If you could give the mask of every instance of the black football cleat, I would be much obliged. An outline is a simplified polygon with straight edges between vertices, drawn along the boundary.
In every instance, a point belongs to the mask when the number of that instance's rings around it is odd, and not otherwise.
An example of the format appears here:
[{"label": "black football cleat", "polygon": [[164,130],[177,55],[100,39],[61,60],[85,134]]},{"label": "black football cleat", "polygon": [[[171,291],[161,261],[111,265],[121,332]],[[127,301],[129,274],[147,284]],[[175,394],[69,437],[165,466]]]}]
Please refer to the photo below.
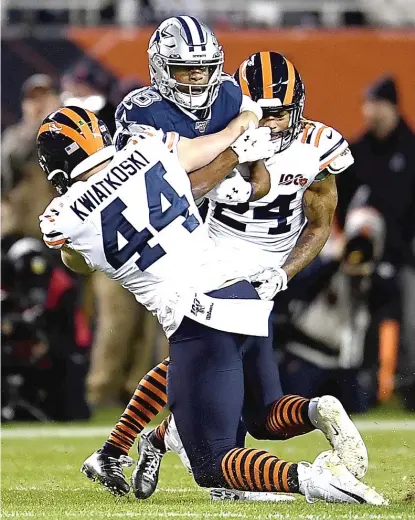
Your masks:
[{"label": "black football cleat", "polygon": [[138,444],[139,458],[131,477],[131,483],[136,499],[147,499],[154,493],[157,487],[161,462],[164,453],[153,446],[149,439],[149,434],[142,434]]},{"label": "black football cleat", "polygon": [[133,459],[125,455],[123,455],[118,458],[112,457],[105,453],[99,450],[86,459],[81,468],[81,472],[87,476],[90,480],[98,482],[107,489],[114,495],[121,496],[128,494],[130,490],[130,487],[124,475],[122,467],[125,466],[132,466],[134,462]]}]

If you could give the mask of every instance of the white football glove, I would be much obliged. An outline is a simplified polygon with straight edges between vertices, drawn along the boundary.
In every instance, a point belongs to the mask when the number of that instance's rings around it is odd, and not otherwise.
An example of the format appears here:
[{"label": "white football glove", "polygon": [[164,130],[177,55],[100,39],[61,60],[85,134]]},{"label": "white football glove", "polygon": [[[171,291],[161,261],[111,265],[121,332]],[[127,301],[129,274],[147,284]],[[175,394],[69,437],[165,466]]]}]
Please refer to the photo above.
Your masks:
[{"label": "white football glove", "polygon": [[287,289],[288,278],[284,269],[279,267],[275,268],[267,268],[252,276],[251,277],[251,281],[261,284],[256,289],[261,299],[270,301],[274,298],[276,294]]},{"label": "white football glove", "polygon": [[275,148],[275,144],[271,142],[271,130],[267,127],[255,128],[254,124],[250,123],[248,128],[231,146],[231,147],[238,157],[239,163],[252,162],[271,157],[274,153]]},{"label": "white football glove", "polygon": [[43,241],[50,249],[61,249],[61,247],[70,241],[59,229],[59,220],[58,218],[63,205],[58,196],[49,205],[44,212],[39,218],[41,231],[43,235]]},{"label": "white football glove", "polygon": [[235,171],[233,175],[226,178],[216,186],[209,192],[206,195],[209,199],[220,203],[231,204],[238,204],[247,202],[251,196],[253,188],[252,183],[245,181],[239,172]]}]

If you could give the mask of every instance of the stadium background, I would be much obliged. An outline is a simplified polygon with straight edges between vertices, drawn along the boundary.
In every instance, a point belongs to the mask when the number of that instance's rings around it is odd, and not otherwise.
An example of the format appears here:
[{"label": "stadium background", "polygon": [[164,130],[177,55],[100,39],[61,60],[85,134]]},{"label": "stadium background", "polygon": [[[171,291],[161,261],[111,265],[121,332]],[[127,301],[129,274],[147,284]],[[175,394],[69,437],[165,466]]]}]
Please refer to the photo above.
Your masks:
[{"label": "stadium background", "polygon": [[[233,73],[246,56],[261,49],[275,49],[287,55],[296,65],[301,72],[307,91],[306,115],[311,119],[329,122],[344,133],[347,138],[355,137],[363,127],[360,105],[364,91],[373,80],[386,73],[394,76],[400,88],[403,114],[415,127],[415,91],[413,87],[415,79],[414,67],[410,65],[414,55],[415,35],[412,30],[368,28],[330,29],[237,29],[219,30],[215,32],[225,51],[225,71]],[[148,80],[147,44],[153,28],[130,28],[126,29],[106,26],[99,28],[70,28],[64,30],[62,37],[23,38],[13,37],[2,39],[2,74],[7,80],[2,82],[2,128],[15,122],[19,116],[20,98],[16,95],[25,79],[32,74],[40,72],[48,74],[57,79],[79,60],[86,56],[95,62],[114,78],[135,77],[145,84]]]}]

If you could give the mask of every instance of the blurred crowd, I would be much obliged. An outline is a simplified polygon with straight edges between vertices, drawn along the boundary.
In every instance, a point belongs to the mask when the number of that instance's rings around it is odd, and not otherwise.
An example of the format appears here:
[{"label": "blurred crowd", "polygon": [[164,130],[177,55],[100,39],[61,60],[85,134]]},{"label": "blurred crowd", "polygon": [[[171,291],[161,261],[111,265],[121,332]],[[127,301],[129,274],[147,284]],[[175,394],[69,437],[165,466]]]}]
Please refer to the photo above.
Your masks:
[{"label": "blurred crowd", "polygon": [[56,0],[54,8],[49,1],[46,6],[36,5],[30,0],[22,1],[7,0],[2,7],[4,12],[3,18],[8,24],[32,26],[37,25],[63,25],[68,24],[85,25],[118,24],[124,26],[133,26],[158,23],[167,17],[180,15],[184,12],[197,17],[201,17],[209,23],[226,27],[233,26],[265,27],[270,26],[298,27],[341,26],[399,26],[407,27],[415,25],[415,6],[411,0],[332,0],[328,2],[323,0],[305,0],[294,2],[286,0],[171,0],[167,3],[163,0],[94,0],[89,2],[88,9],[81,9],[78,3],[67,0]]},{"label": "blurred crowd", "polygon": [[[91,63],[83,61],[65,74],[58,85],[47,75],[37,74],[25,80],[21,92],[21,120],[4,131],[2,138],[2,410],[2,420],[28,419],[61,420],[87,419],[94,408],[118,405],[127,401],[147,369],[166,356],[166,342],[155,318],[135,303],[133,296],[100,273],[94,273],[89,279],[76,276],[61,265],[59,254],[44,248],[38,225],[38,217],[54,194],[37,162],[35,137],[42,119],[61,104],[82,106],[93,111],[114,131],[114,110],[126,93],[140,85],[136,79],[127,79],[115,84]],[[305,270],[297,276],[276,302],[273,318],[276,338],[275,350],[280,362],[284,390],[309,397],[328,392],[340,397],[349,411],[361,412],[398,394],[407,409],[415,409],[415,135],[400,114],[399,89],[392,77],[383,77],[367,89],[362,106],[367,127],[361,137],[351,145],[356,164],[338,178],[339,201],[336,224],[331,237],[319,257]]]}]

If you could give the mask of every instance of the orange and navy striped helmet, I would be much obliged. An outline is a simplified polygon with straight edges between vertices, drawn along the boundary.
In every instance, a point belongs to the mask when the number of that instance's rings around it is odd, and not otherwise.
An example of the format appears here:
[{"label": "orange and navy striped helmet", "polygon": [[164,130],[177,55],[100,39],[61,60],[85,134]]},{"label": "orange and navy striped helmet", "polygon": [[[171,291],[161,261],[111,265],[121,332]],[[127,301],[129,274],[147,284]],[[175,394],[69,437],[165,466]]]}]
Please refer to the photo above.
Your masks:
[{"label": "orange and navy striped helmet", "polygon": [[262,51],[252,55],[241,64],[234,75],[244,94],[250,97],[260,105],[265,118],[287,110],[290,114],[290,121],[288,129],[280,133],[281,147],[278,151],[282,151],[288,147],[301,130],[301,119],[303,115],[305,99],[305,88],[298,71],[288,59],[279,53],[270,51]]},{"label": "orange and navy striped helmet", "polygon": [[82,108],[74,106],[70,106],[60,109],[45,118],[39,130],[37,138],[37,151],[40,165],[47,175],[49,180],[55,187],[60,194],[65,193],[76,177],[89,171],[104,163],[114,156],[115,150],[110,133],[106,125],[91,112]]}]

